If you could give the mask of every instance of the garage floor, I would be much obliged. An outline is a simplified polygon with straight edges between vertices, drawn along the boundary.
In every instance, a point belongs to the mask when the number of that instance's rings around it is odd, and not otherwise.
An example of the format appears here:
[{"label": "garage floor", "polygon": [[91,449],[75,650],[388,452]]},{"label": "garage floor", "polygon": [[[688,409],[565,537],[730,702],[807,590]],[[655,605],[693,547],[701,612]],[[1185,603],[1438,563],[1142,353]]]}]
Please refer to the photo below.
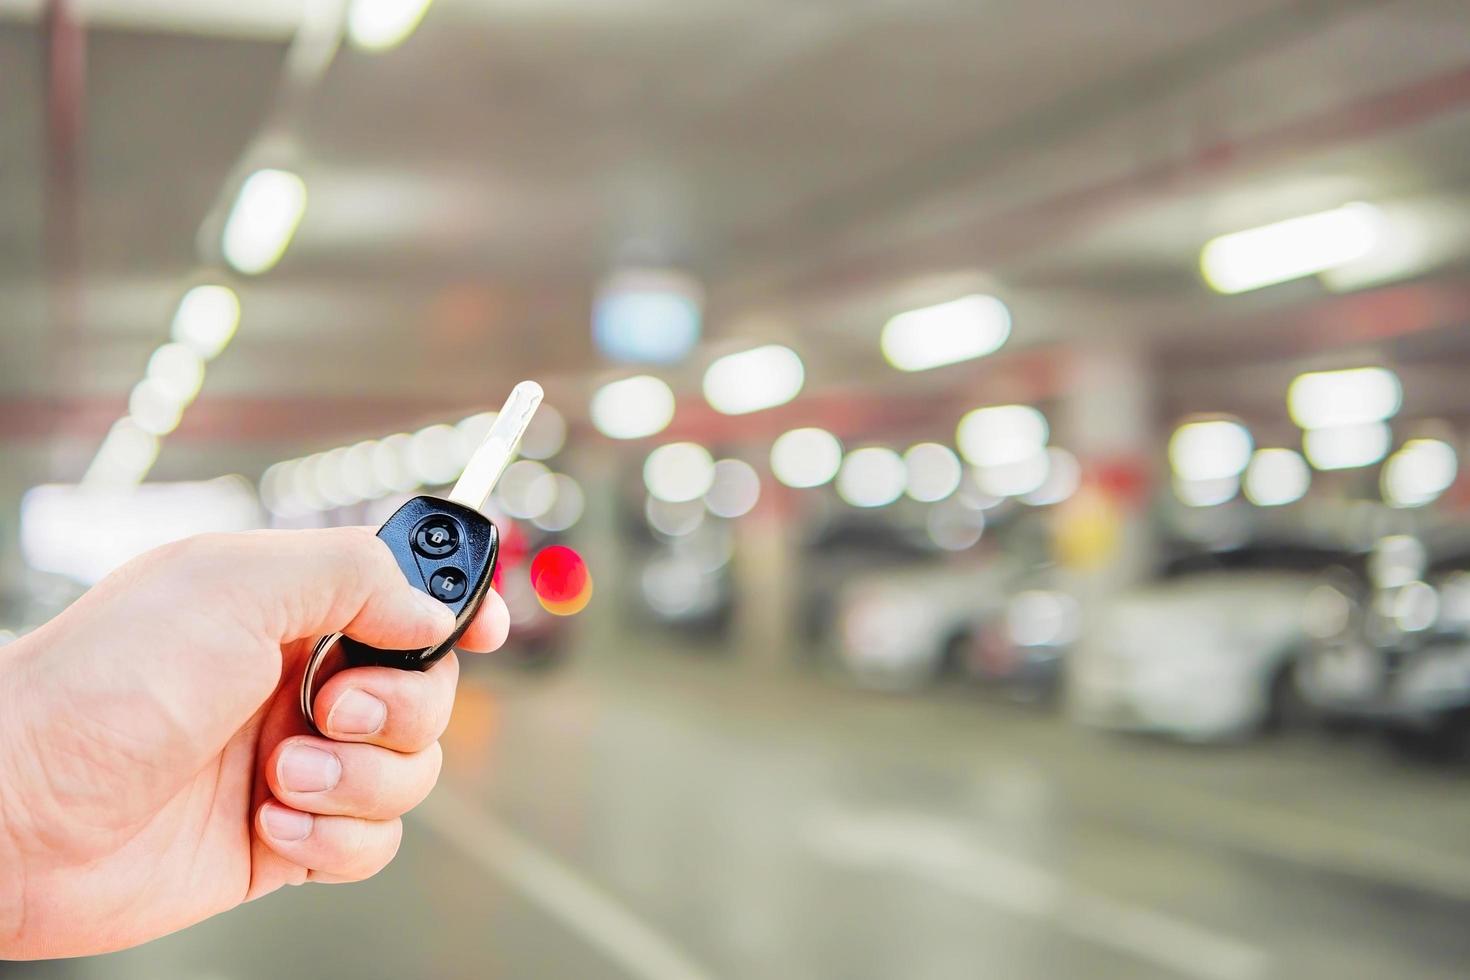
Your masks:
[{"label": "garage floor", "polygon": [[1470,963],[1470,781],[1454,771],[1409,764],[1366,742],[1304,738],[1221,748],[1179,746],[1081,731],[1046,713],[955,690],[910,700],[864,695],[809,678],[763,676],[727,663],[647,651],[608,653],[541,676],[510,675],[479,664],[468,670],[440,791],[411,818],[401,859],[368,885],[293,889],[137,951],[80,962],[0,966],[6,978],[304,978],[437,977],[673,980],[799,978],[942,980],[980,977],[1463,978]]}]

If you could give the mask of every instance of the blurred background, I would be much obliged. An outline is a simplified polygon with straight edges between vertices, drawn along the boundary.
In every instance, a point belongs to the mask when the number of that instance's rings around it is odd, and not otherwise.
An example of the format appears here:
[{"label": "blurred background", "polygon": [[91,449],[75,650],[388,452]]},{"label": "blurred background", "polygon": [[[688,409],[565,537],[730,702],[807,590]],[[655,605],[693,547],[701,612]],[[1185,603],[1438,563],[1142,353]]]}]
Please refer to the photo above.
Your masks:
[{"label": "blurred background", "polygon": [[1470,483],[1460,476],[1470,425],[1470,12],[1461,0],[1236,0],[1230,3],[900,0],[0,0],[0,643],[24,635],[133,553],[202,530],[378,523],[413,493],[450,483],[515,381],[539,379],[549,399],[492,503],[507,539],[499,579],[516,621],[507,651],[468,663],[439,792],[411,817],[401,860],[371,884],[292,890],[128,954],[55,964],[0,964],[5,978],[487,977],[780,978],[1159,977],[1463,977],[1470,960]]}]

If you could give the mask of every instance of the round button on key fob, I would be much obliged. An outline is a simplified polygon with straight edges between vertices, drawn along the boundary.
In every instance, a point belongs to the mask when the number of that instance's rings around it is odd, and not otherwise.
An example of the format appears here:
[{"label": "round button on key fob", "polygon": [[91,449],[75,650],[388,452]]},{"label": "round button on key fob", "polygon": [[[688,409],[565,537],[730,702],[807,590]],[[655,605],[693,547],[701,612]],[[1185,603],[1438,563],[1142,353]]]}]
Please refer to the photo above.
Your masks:
[{"label": "round button on key fob", "polygon": [[[499,532],[489,518],[468,507],[430,496],[418,496],[407,502],[385,522],[376,535],[388,545],[405,577],[417,588],[437,598],[455,613],[456,628],[447,640],[435,647],[409,651],[381,650],[344,637],[339,643],[347,666],[380,665],[423,671],[446,655],[467,628],[490,586],[498,552]],[[457,542],[453,548],[422,549],[419,545],[423,526],[452,527],[451,536]]]},{"label": "round button on key fob", "polygon": [[446,557],[458,550],[461,537],[458,527],[453,519],[442,515],[434,515],[419,522],[413,532],[412,544],[413,550],[423,557],[432,559]]}]

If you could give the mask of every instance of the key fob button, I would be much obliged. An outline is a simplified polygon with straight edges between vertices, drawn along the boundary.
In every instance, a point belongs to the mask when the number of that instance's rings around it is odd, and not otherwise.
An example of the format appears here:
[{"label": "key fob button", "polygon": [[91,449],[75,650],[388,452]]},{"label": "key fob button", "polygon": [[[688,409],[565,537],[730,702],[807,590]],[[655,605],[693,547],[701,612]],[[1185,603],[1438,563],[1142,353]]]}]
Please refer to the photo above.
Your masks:
[{"label": "key fob button", "polygon": [[454,521],[444,517],[431,517],[420,524],[415,530],[413,537],[413,549],[426,558],[442,558],[453,554],[460,546],[459,530]]},{"label": "key fob button", "polygon": [[[433,647],[410,650],[377,649],[343,636],[338,645],[345,665],[353,667],[373,665],[415,670],[427,669],[448,653],[469,626],[489,589],[498,554],[499,534],[493,522],[476,510],[447,500],[422,495],[409,500],[384,522],[377,535],[388,547],[407,581],[453,610],[456,626],[451,636]],[[448,548],[453,541],[453,556],[425,555],[424,548],[437,552]]]},{"label": "key fob button", "polygon": [[467,575],[456,568],[445,568],[437,571],[432,575],[429,583],[430,591],[435,597],[446,603],[455,602],[464,596],[467,586]]}]

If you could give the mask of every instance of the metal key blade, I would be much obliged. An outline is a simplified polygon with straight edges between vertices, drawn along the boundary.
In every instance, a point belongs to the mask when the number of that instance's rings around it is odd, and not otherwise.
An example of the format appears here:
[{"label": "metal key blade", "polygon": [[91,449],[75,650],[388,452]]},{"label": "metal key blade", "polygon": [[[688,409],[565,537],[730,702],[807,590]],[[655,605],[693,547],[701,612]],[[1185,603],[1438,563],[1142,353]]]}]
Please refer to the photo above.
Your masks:
[{"label": "metal key blade", "polygon": [[460,477],[448,495],[448,500],[479,510],[483,508],[501,475],[513,459],[520,441],[545,394],[540,385],[533,381],[523,381],[515,386],[499,413],[484,441],[473,454]]}]

